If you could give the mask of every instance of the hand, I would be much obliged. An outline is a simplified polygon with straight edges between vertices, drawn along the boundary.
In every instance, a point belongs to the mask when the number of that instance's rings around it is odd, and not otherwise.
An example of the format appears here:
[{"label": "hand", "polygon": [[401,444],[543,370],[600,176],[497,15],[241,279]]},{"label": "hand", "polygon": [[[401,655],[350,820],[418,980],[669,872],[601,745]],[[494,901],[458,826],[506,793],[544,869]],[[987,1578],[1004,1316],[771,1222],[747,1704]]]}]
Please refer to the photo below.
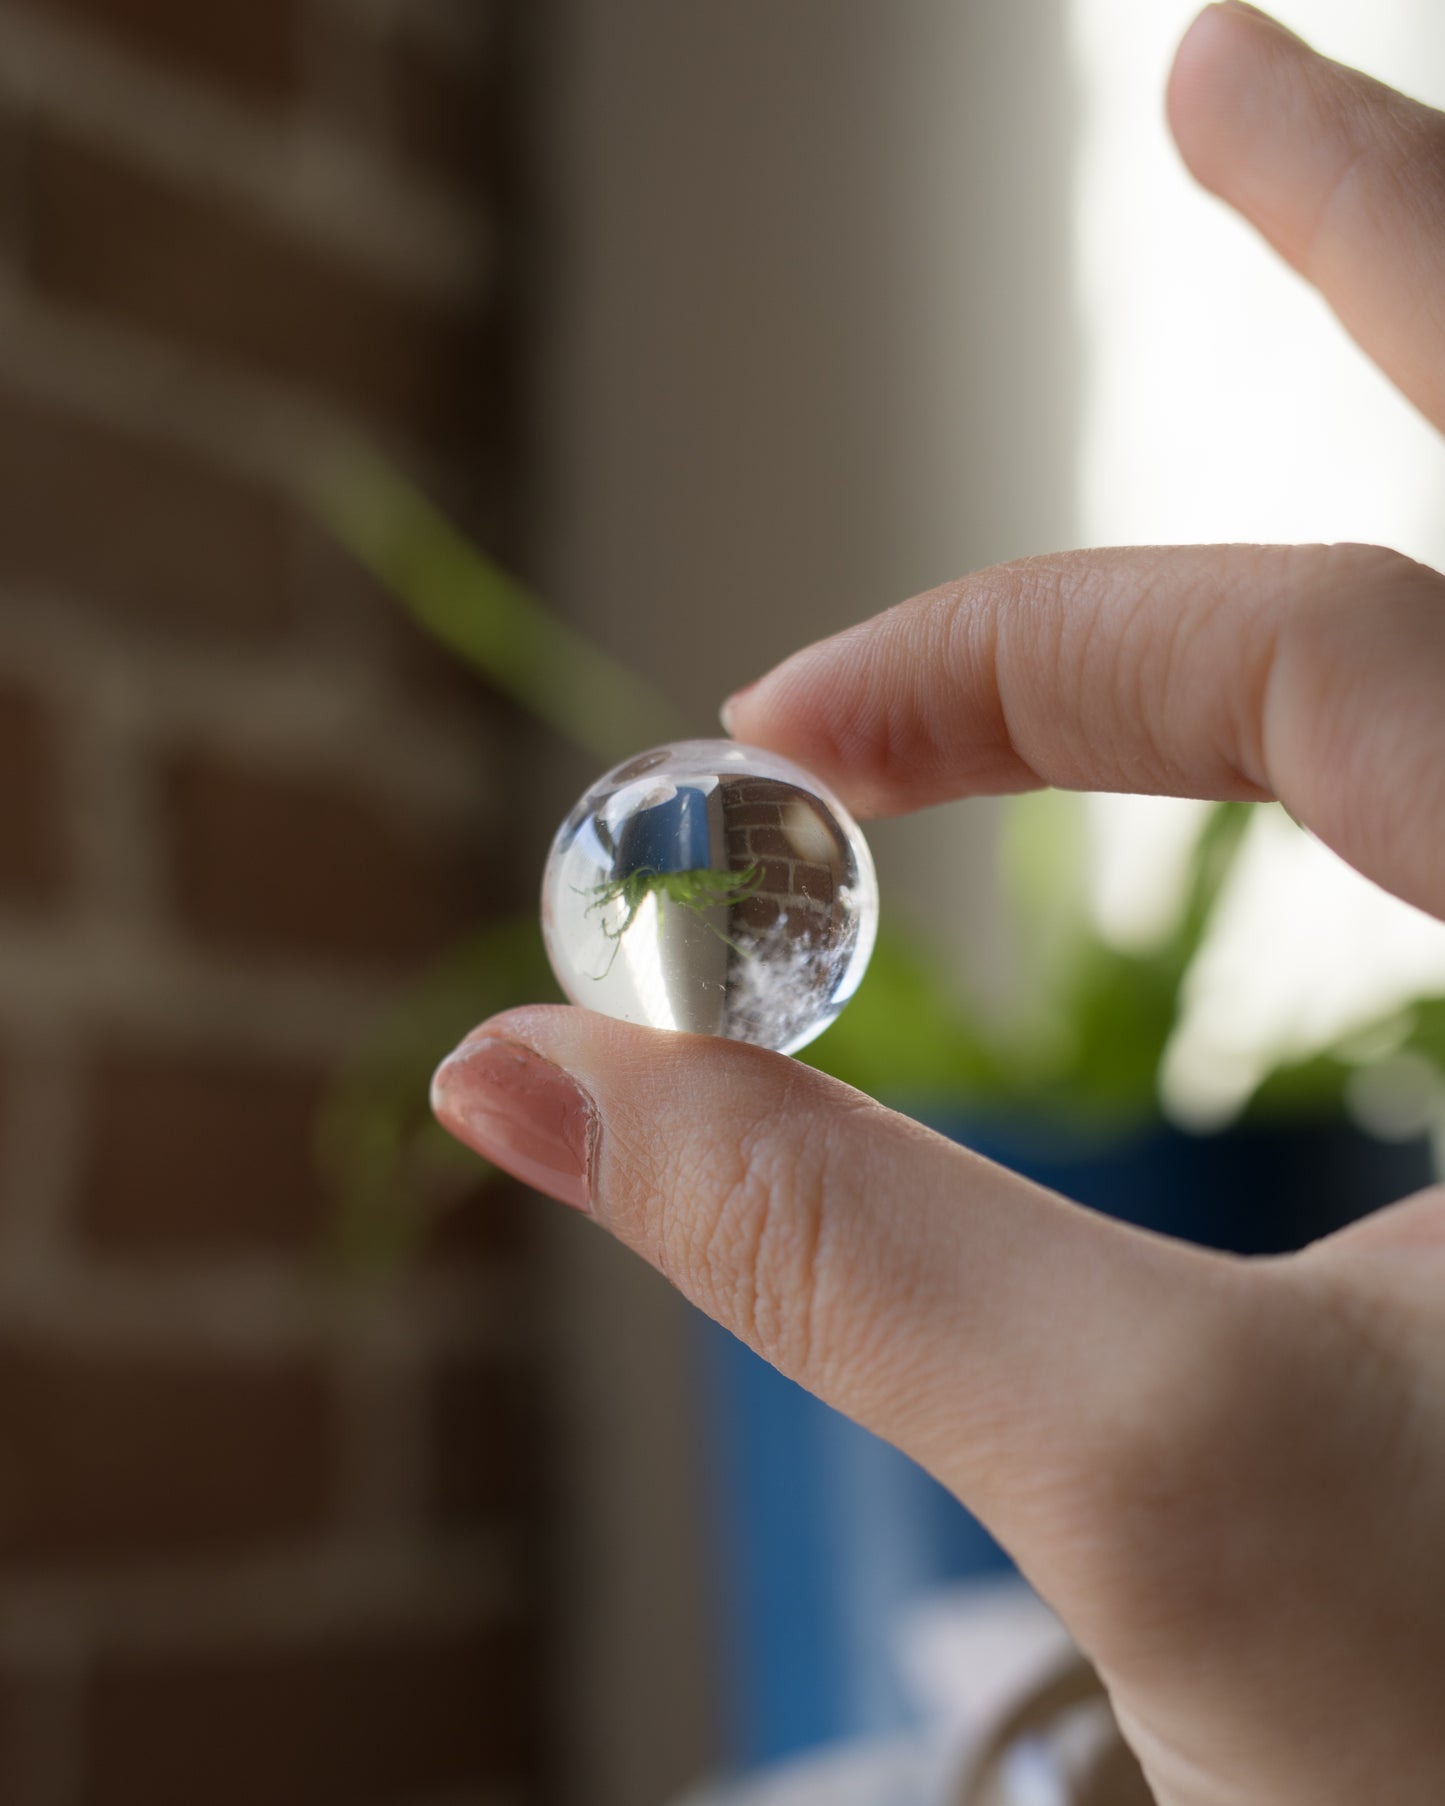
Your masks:
[{"label": "hand", "polygon": [[[1245,1262],[1166,1242],[1073,1207],[795,1062],[742,1044],[646,1031],[577,1010],[536,1007],[489,1021],[439,1071],[436,1107],[453,1132],[502,1165],[592,1214],[780,1369],[919,1459],[984,1519],[1096,1661],[1162,1806],[1439,1806],[1445,1792],[1445,1190],[1432,1190],[1290,1258]],[[1276,798],[1358,868],[1418,906],[1445,916],[1445,579],[1388,552],[1355,547],[1132,550],[1036,559],[965,578],[797,655],[733,701],[729,723],[740,738],[796,757],[867,814],[901,813],[949,797],[1047,784],[1227,798]],[[1354,334],[1438,426],[1445,416],[1445,119],[1315,55],[1252,8],[1209,7],[1182,44],[1170,86],[1171,123],[1190,166],[1322,289]]]}]

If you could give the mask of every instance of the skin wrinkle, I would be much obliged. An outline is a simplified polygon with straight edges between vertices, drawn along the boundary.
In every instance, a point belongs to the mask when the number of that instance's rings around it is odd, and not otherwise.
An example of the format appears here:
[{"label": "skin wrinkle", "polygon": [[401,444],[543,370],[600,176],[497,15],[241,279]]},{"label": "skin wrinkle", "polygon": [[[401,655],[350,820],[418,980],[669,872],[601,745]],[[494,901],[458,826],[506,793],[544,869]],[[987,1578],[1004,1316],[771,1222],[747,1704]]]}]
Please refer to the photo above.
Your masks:
[{"label": "skin wrinkle", "polygon": [[[821,1157],[821,1203],[801,1258],[808,1289],[800,1332],[809,1367],[820,1385],[829,1386],[849,1367],[857,1386],[866,1374],[869,1385],[877,1386],[890,1346],[895,1358],[902,1354],[907,1365],[916,1365],[917,1341],[906,1330],[909,1314],[906,1305],[900,1314],[906,1327],[887,1329],[887,1311],[859,1307],[856,1301],[869,1295],[865,1277],[878,1274],[878,1250],[858,1243],[856,1227],[845,1203],[856,1186],[872,1197],[887,1197],[891,1172],[879,1171],[879,1142],[873,1131],[885,1132],[889,1118],[874,1101],[859,1094],[845,1104],[840,1133],[830,1123],[818,1131]],[[918,1288],[909,1262],[902,1293],[911,1298]],[[889,1247],[909,1247],[907,1234],[889,1238]],[[899,1289],[899,1272],[892,1273],[894,1293]],[[900,1394],[896,1386],[891,1389],[895,1403]],[[871,1340],[877,1352],[865,1353]]]},{"label": "skin wrinkle", "polygon": [[1377,162],[1382,146],[1370,120],[1360,121],[1358,99],[1341,93],[1334,79],[1324,84],[1307,70],[1304,77],[1314,90],[1314,105],[1323,114],[1332,114],[1336,134],[1349,140],[1338,165],[1324,181],[1319,203],[1297,249],[1270,236],[1284,256],[1308,280],[1318,282],[1321,271],[1320,248],[1335,239],[1338,212],[1348,202],[1353,211],[1356,199],[1354,192],[1362,175],[1378,180]]},{"label": "skin wrinkle", "polygon": [[747,1243],[737,1267],[747,1289],[747,1304],[755,1345],[772,1359],[796,1372],[812,1373],[814,1299],[808,1294],[817,1281],[815,1262],[828,1208],[824,1172],[818,1167],[811,1139],[785,1135],[779,1141],[764,1142],[765,1153],[751,1155],[746,1207],[742,1218]]},{"label": "skin wrinkle", "polygon": [[[947,786],[950,766],[961,763],[960,741],[971,742],[978,732],[972,722],[962,722],[958,696],[971,688],[970,674],[980,667],[987,669],[991,654],[980,612],[969,604],[966,581],[957,581],[929,593],[934,600],[905,605],[910,611],[918,610],[923,619],[932,618],[935,670],[947,672],[951,680],[945,687],[924,683],[921,692],[925,745],[924,770],[931,786]],[[901,631],[893,658],[913,663],[909,634]],[[921,660],[913,668],[922,677]],[[900,613],[900,623],[908,618]]]},{"label": "skin wrinkle", "polygon": [[[850,1368],[858,1417],[904,1447],[918,1448],[922,1426],[908,1406],[917,1397],[939,1398],[955,1375],[944,1342],[907,1333],[908,1326],[926,1322],[935,1303],[926,1274],[913,1267],[896,1290],[896,1310],[860,1309],[852,1301],[871,1293],[878,1252],[859,1238],[856,1221],[849,1213],[835,1209],[829,1212],[826,1253],[820,1243],[818,1273],[830,1275],[837,1302],[815,1306],[811,1326],[811,1370],[823,1395],[837,1388]],[[864,1188],[872,1197],[887,1196],[893,1177],[871,1143],[865,1150]],[[906,1244],[910,1199],[898,1199],[897,1218],[889,1236],[890,1245]],[[961,1284],[949,1294],[962,1296]]]},{"label": "skin wrinkle", "polygon": [[[1339,165],[1326,179],[1314,220],[1305,228],[1299,253],[1284,253],[1308,280],[1325,287],[1332,268],[1331,260],[1320,257],[1321,246],[1349,245],[1363,221],[1373,233],[1380,215],[1395,210],[1426,230],[1418,240],[1423,248],[1440,225],[1439,176],[1441,137],[1436,114],[1378,83],[1337,64],[1312,59],[1302,71],[1321,121],[1321,137],[1347,141]],[[1383,207],[1373,189],[1383,190],[1392,206]],[[1425,252],[1426,264],[1437,264],[1440,259]],[[1356,259],[1346,259],[1346,273]]]},{"label": "skin wrinkle", "polygon": [[[1182,592],[1179,606],[1162,621],[1146,578],[1164,556],[1151,550],[1129,557],[1106,585],[1096,582],[1097,594],[1057,579],[1045,592],[1036,587],[1022,645],[1015,653],[1012,642],[1020,617],[1012,612],[1002,617],[995,681],[1010,747],[1035,784],[1188,793],[1201,789],[1199,769],[1186,767],[1170,749],[1169,718],[1197,710],[1197,685],[1188,672],[1199,663],[1198,641],[1211,627],[1198,597],[1208,590],[1205,582]],[[1035,732],[1026,726],[1030,691],[1055,701],[1046,729],[1071,731],[1057,749],[1034,747]],[[1112,724],[1127,721],[1145,725],[1148,749],[1134,749]],[[1104,709],[1083,700],[1102,692],[1111,697]],[[1107,770],[1099,757],[1103,732],[1108,731]],[[1237,776],[1232,760],[1220,758],[1220,767]],[[1245,793],[1257,796],[1258,786],[1246,780]]]},{"label": "skin wrinkle", "polygon": [[[823,753],[823,762],[839,770],[872,763],[867,751],[878,739],[868,678],[870,662],[879,653],[868,623],[861,623],[839,635],[833,644],[843,648],[829,674],[830,682],[810,696],[806,665],[793,667],[785,679],[781,697],[780,716],[800,710],[812,727]],[[863,708],[830,706],[837,694],[866,698]]]},{"label": "skin wrinkle", "polygon": [[[748,1189],[762,1194],[744,1205],[744,1220],[752,1229],[744,1262],[750,1276],[752,1321],[758,1345],[789,1372],[810,1374],[820,1384],[827,1367],[820,1350],[835,1340],[829,1331],[834,1296],[857,1296],[832,1284],[838,1258],[837,1198],[846,1196],[860,1164],[868,1164],[867,1135],[860,1144],[852,1131],[857,1117],[872,1118],[878,1107],[860,1095],[846,1095],[831,1107],[824,1129],[799,1135],[799,1126],[814,1115],[806,1086],[797,1086],[798,1097],[780,1098],[748,1138],[744,1149]],[[857,1324],[848,1322],[844,1339],[852,1338]]]},{"label": "skin wrinkle", "polygon": [[[890,785],[905,773],[928,780],[948,770],[948,749],[956,736],[956,715],[948,696],[940,696],[929,673],[952,668],[953,650],[951,624],[945,612],[924,604],[904,604],[895,616],[890,656],[880,662],[890,681],[880,709],[885,739],[881,766],[885,784]],[[905,687],[900,694],[895,680],[901,666]]]},{"label": "skin wrinkle", "polygon": [[[762,1117],[754,1120],[739,1136],[740,1161],[737,1181],[723,1198],[715,1215],[706,1250],[710,1271],[717,1248],[726,1245],[733,1274],[733,1322],[740,1325],[747,1342],[765,1356],[770,1348],[781,1363],[788,1353],[778,1331],[788,1318],[775,1296],[768,1311],[764,1309],[765,1255],[786,1189],[786,1175],[775,1172],[768,1148],[779,1109],[785,1108],[780,1099]],[[804,1219],[820,1207],[812,1186],[802,1186],[793,1206]],[[770,1333],[762,1329],[765,1315],[770,1321]],[[770,1279],[776,1293],[780,1283],[776,1275]]]},{"label": "skin wrinkle", "polygon": [[[1431,1377],[1426,1369],[1412,1369],[1402,1359],[1398,1340],[1382,1320],[1382,1310],[1389,1308],[1389,1299],[1360,1286],[1357,1275],[1351,1275],[1351,1283],[1341,1283],[1337,1260],[1341,1245],[1318,1244],[1302,1258],[1300,1273],[1311,1285],[1311,1298],[1334,1318],[1342,1335],[1353,1345],[1349,1363],[1358,1378],[1371,1381],[1373,1411],[1378,1418],[1380,1393],[1396,1419],[1398,1445],[1415,1448],[1420,1461],[1431,1442],[1418,1432],[1429,1419],[1427,1389]],[[1429,1196],[1445,1201],[1445,1188],[1434,1188]]]},{"label": "skin wrinkle", "polygon": [[[1173,713],[1173,699],[1168,679],[1173,644],[1178,643],[1190,605],[1188,601],[1151,631],[1148,590],[1141,585],[1132,597],[1122,592],[1092,612],[1077,680],[1081,692],[1096,691],[1113,698],[1105,719],[1111,723],[1110,742],[1116,787],[1136,788],[1131,763],[1143,774],[1154,764],[1149,788],[1170,788],[1168,774],[1175,762],[1168,755],[1160,719]],[[1149,743],[1149,756],[1130,752],[1129,735],[1118,726],[1131,720],[1140,724]],[[1091,670],[1089,660],[1091,651],[1103,669]],[[1087,763],[1080,772],[1080,782],[1086,782]],[[1105,622],[1105,610],[1118,619]]]},{"label": "skin wrinkle", "polygon": [[[1371,546],[1344,545],[1322,549],[1321,576],[1308,593],[1292,582],[1293,605],[1274,611],[1279,619],[1278,642],[1261,719],[1265,780],[1323,841],[1420,906],[1445,900],[1445,872],[1420,879],[1419,837],[1410,818],[1419,816],[1419,798],[1440,794],[1440,720],[1429,712],[1423,720],[1411,682],[1425,663],[1445,673],[1445,634],[1423,637],[1415,619],[1423,603],[1429,626],[1445,621],[1445,588],[1436,574],[1393,551]],[[1388,612],[1399,623],[1383,637],[1418,648],[1422,656],[1396,656],[1395,667],[1363,690],[1360,679],[1382,634],[1375,617]],[[1380,707],[1388,682],[1396,686],[1395,707]]]},{"label": "skin wrinkle", "polygon": [[[716,1320],[728,1323],[745,1341],[753,1338],[753,1317],[731,1316],[723,1306],[735,1287],[719,1283],[720,1257],[725,1248],[724,1229],[730,1203],[748,1183],[749,1158],[745,1134],[734,1138],[711,1135],[690,1142],[691,1166],[680,1162],[674,1174],[666,1175],[664,1183],[655,1185],[652,1212],[657,1222],[659,1242],[676,1249],[673,1279]],[[678,1213],[666,1207],[668,1198],[686,1199],[688,1208]]]},{"label": "skin wrinkle", "polygon": [[[951,649],[950,623],[941,611],[924,610],[921,617],[923,624],[922,657],[908,660],[906,665],[908,692],[902,720],[920,724],[924,731],[926,767],[937,771],[944,762],[942,751],[952,736],[954,711],[949,708],[947,699],[931,691],[926,676],[927,670],[946,668]],[[916,769],[916,757],[911,767]]]},{"label": "skin wrinkle", "polygon": [[[806,1372],[811,1249],[821,1232],[809,1226],[799,1260],[797,1223],[825,1209],[818,1187],[778,1160],[794,1143],[786,1128],[797,1112],[800,1068],[765,1093],[766,1108],[741,1127],[689,1138],[684,1158],[656,1177],[644,1168],[631,1185],[657,1201],[648,1214],[658,1219],[654,1242],[663,1250],[667,1273],[713,1316],[726,1323],[761,1352],[795,1372]],[[671,1212],[665,1202],[669,1197],[687,1199],[687,1211]],[[782,1288],[771,1288],[777,1274],[787,1275]],[[722,1110],[718,1120],[725,1125],[731,1118]]]},{"label": "skin wrinkle", "polygon": [[[1031,620],[1037,632],[1036,591],[1031,593],[1029,565],[1003,566],[997,576],[1011,586],[1013,607],[981,607],[971,599],[960,603],[969,610],[971,635],[980,646],[979,669],[992,673],[992,708],[1001,728],[1004,745],[1025,780],[1020,784],[1018,770],[1011,774],[1010,791],[1043,787],[1047,781],[1025,747],[1017,710],[1009,702],[1016,685],[1008,674],[1012,668],[1012,648],[1022,620]],[[1026,656],[1022,668],[1029,669]]]},{"label": "skin wrinkle", "polygon": [[1131,627],[1144,638],[1144,655],[1136,662],[1140,680],[1131,704],[1139,719],[1151,724],[1168,794],[1187,794],[1194,786],[1187,766],[1170,747],[1170,719],[1193,719],[1203,714],[1198,738],[1211,749],[1211,763],[1227,776],[1214,779],[1213,787],[1226,797],[1233,791],[1234,763],[1220,752],[1220,735],[1212,727],[1221,712],[1228,713],[1235,686],[1226,686],[1222,695],[1203,699],[1195,674],[1205,655],[1203,651],[1219,633],[1220,598],[1209,596],[1206,585],[1195,585],[1186,592],[1179,607],[1166,620],[1156,646],[1150,646],[1150,596],[1142,589],[1136,599]]},{"label": "skin wrinkle", "polygon": [[1237,779],[1242,800],[1265,801],[1276,795],[1267,748],[1270,722],[1277,713],[1276,686],[1281,664],[1281,643],[1290,620],[1282,606],[1256,605],[1250,609],[1246,636],[1250,646],[1243,661],[1243,677],[1231,699],[1232,730],[1217,752],[1221,762]]}]

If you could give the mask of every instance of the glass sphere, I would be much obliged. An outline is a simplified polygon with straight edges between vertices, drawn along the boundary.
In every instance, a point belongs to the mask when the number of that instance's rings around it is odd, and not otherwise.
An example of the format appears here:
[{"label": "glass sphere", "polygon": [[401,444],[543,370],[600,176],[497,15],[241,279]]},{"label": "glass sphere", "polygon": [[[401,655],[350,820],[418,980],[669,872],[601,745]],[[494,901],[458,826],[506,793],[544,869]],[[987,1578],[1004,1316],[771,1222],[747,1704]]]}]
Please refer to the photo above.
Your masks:
[{"label": "glass sphere", "polygon": [[879,910],[875,869],[863,835],[838,799],[800,767],[774,754],[720,739],[672,743],[634,757],[602,777],[577,804],[554,838],[543,879],[542,920],[547,952],[562,989],[573,1002],[626,1021],[732,1038],[792,1053],[810,1042],[835,1018],[862,980],[874,944]]}]

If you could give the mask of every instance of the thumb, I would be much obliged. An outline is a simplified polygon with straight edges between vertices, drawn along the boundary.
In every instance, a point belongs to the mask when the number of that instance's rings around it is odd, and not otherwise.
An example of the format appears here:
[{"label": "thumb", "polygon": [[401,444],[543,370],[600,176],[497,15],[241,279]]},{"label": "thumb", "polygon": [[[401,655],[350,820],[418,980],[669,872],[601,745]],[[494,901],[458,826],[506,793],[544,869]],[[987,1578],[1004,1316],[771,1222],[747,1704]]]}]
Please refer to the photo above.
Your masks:
[{"label": "thumb", "polygon": [[638,1027],[558,1005],[517,1010],[487,1022],[438,1069],[433,1098],[440,1120],[459,1139],[520,1178],[582,1209],[653,1264],[690,1299],[798,1383],[908,1452],[955,1490],[1021,1558],[1052,1540],[1050,1496],[1063,1492],[1076,1524],[1081,1489],[1155,1455],[1163,1400],[1170,1413],[1211,1368],[1210,1340],[1234,1264],[1079,1209],[790,1058],[737,1042]]}]

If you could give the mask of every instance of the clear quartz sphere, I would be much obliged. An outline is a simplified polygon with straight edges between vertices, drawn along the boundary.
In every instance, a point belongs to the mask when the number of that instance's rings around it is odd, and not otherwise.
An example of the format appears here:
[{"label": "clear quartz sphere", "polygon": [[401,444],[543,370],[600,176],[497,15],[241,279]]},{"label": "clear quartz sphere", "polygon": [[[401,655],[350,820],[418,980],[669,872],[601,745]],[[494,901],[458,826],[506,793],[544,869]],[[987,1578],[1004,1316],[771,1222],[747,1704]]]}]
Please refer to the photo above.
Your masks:
[{"label": "clear quartz sphere", "polygon": [[563,990],[573,1002],[626,1021],[733,1038],[792,1053],[810,1042],[836,1017],[862,980],[877,935],[878,897],[874,863],[861,832],[838,799],[800,767],[769,752],[718,739],[676,742],[633,757],[601,778],[578,803],[556,834],[543,875],[542,923],[549,958]]}]

